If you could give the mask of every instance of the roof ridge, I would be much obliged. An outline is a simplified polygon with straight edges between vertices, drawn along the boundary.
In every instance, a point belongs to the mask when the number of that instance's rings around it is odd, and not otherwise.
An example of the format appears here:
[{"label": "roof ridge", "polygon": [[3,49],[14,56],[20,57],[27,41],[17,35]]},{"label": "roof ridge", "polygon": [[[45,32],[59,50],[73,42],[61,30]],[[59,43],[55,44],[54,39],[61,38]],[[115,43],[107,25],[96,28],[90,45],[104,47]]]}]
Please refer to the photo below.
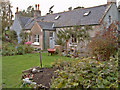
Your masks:
[{"label": "roof ridge", "polygon": [[45,22],[49,23],[53,23],[55,22],[47,21],[43,21],[39,20],[41,21],[35,21],[38,22]]},{"label": "roof ridge", "polygon": [[21,16],[18,17],[21,18],[19,17],[29,18],[33,18],[33,17]]}]

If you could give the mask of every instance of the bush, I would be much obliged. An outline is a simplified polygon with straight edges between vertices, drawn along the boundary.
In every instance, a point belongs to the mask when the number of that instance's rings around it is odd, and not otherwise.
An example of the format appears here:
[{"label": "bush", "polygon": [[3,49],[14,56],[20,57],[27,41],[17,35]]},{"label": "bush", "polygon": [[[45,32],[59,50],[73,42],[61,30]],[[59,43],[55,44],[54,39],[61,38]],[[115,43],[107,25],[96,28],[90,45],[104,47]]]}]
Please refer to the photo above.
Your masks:
[{"label": "bush", "polygon": [[9,56],[9,51],[3,50],[2,51],[2,55],[5,56]]},{"label": "bush", "polygon": [[115,53],[117,49],[117,28],[115,24],[113,23],[108,27],[110,28],[105,29],[103,33],[103,30],[101,34],[101,32],[97,34],[94,38],[93,37],[90,43],[89,41],[88,48],[89,50],[87,51],[90,51],[91,55],[95,56],[97,60],[109,60],[110,56],[114,54],[115,54]]},{"label": "bush", "polygon": [[13,30],[9,32],[9,39],[13,41],[17,41],[17,33]]},{"label": "bush", "polygon": [[67,62],[68,64],[67,63],[64,67],[60,65],[62,64],[60,63],[56,63],[56,65],[62,68],[62,67],[65,69],[60,69],[56,71],[56,72],[58,76],[59,77],[55,78],[53,77],[51,81],[51,88],[118,88],[118,78],[117,80],[118,75],[117,70],[118,72],[118,59],[113,59],[113,58],[109,61],[100,62],[89,58],[84,59],[78,60]]},{"label": "bush", "polygon": [[24,51],[23,46],[18,46],[16,49],[16,55],[23,55],[24,53]]},{"label": "bush", "polygon": [[34,50],[31,46],[27,45],[25,45],[24,50],[25,53],[32,53],[33,49]]},{"label": "bush", "polygon": [[0,53],[4,56],[9,56],[18,55],[22,55],[28,53],[32,53],[32,52],[34,49],[29,45],[17,45],[7,42],[8,43],[4,42],[3,41],[2,48],[2,53]]}]

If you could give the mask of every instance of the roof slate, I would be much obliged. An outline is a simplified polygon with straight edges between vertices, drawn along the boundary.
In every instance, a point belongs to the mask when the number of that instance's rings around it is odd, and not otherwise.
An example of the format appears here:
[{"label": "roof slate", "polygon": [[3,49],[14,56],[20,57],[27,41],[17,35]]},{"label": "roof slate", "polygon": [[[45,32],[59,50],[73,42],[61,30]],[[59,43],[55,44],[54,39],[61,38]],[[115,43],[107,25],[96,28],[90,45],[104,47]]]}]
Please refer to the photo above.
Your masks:
[{"label": "roof slate", "polygon": [[[51,14],[44,16],[43,16],[36,18],[36,19],[41,27],[44,29],[53,29],[52,24],[53,26],[53,22],[54,22],[54,26],[55,28],[58,27],[75,26],[73,25],[94,25],[99,24],[99,21],[105,13],[105,12],[107,8],[107,4],[98,6],[94,7],[88,8],[77,9],[70,11],[58,13]],[[24,17],[19,17],[19,21],[21,22],[21,26],[25,29],[31,29],[35,22],[36,21],[32,18]],[[88,11],[92,12],[87,16],[84,16],[84,13],[88,12]],[[57,17],[59,15],[60,16],[56,21],[55,17]],[[44,22],[47,21],[49,22]],[[50,22],[52,23],[47,23]]]},{"label": "roof slate", "polygon": [[32,17],[29,17],[19,16],[18,19],[20,23],[20,24],[22,27],[23,29],[24,27],[31,18]]},{"label": "roof slate", "polygon": [[53,25],[55,23],[51,22],[44,22],[38,21],[37,23],[39,24],[42,29],[47,30],[54,30]]},{"label": "roof slate", "polygon": [[[82,25],[88,25],[99,24],[100,17],[101,19],[104,14],[107,7],[107,4],[104,5],[99,6],[88,8],[78,9],[66,12],[59,13],[47,15],[45,16],[39,17],[38,20],[44,19],[44,21],[50,21],[55,22],[55,27],[62,27],[67,26]],[[84,16],[84,13],[90,11],[92,12],[87,16]],[[57,20],[55,20],[55,17],[59,15],[61,17]]]}]

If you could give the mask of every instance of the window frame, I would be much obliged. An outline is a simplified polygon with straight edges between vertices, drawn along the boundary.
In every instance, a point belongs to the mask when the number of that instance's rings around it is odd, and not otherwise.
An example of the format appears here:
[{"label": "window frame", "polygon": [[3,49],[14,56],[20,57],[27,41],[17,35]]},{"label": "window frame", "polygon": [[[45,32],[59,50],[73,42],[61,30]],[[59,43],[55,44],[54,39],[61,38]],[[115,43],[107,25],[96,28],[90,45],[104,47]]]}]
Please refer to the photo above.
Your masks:
[{"label": "window frame", "polygon": [[39,42],[39,36],[40,35],[36,34],[34,36],[34,42]]}]

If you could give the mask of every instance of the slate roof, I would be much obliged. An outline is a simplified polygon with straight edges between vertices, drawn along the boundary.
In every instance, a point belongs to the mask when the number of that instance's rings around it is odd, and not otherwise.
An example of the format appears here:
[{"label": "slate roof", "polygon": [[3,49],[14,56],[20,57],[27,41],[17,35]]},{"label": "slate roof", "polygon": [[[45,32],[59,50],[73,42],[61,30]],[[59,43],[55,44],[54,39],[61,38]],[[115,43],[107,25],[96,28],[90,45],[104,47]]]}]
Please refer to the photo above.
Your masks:
[{"label": "slate roof", "polygon": [[[54,27],[64,27],[68,26],[81,25],[94,25],[99,24],[99,21],[105,13],[105,12],[107,8],[107,4],[103,5],[102,5],[94,7],[89,8],[77,9],[70,11],[69,11],[58,13],[51,14],[44,16],[38,17],[36,20],[41,22],[38,22],[40,26],[44,29],[50,29],[54,28],[52,26],[54,21]],[[35,22],[36,21],[32,18],[24,17],[20,17],[19,19],[23,28],[26,29],[31,29]],[[87,12],[89,11],[91,12],[88,16],[84,16],[85,13]],[[56,21],[55,17],[59,16],[60,16]],[[51,23],[47,23],[49,22],[53,22]],[[46,20],[47,22],[45,22]]]},{"label": "slate roof", "polygon": [[29,20],[24,27],[24,29],[29,30],[31,29],[35,22],[34,18],[33,18],[29,19]]},{"label": "slate roof", "polygon": [[32,17],[28,17],[20,16],[18,18],[19,22],[22,27],[23,29],[24,27],[31,18]]},{"label": "slate roof", "polygon": [[[38,20],[50,21],[55,22],[55,27],[62,27],[67,26],[82,25],[90,25],[99,24],[99,21],[105,13],[107,6],[107,4],[99,6],[89,8],[79,9],[74,10],[70,11],[64,12],[53,14],[48,15],[44,16],[38,18]],[[92,12],[87,16],[84,16],[84,13],[90,11]],[[55,20],[55,17],[59,15],[61,17],[57,20]]]},{"label": "slate roof", "polygon": [[41,28],[45,30],[54,30],[53,25],[55,23],[51,22],[47,22],[39,21],[37,22],[39,26],[40,25]]}]

